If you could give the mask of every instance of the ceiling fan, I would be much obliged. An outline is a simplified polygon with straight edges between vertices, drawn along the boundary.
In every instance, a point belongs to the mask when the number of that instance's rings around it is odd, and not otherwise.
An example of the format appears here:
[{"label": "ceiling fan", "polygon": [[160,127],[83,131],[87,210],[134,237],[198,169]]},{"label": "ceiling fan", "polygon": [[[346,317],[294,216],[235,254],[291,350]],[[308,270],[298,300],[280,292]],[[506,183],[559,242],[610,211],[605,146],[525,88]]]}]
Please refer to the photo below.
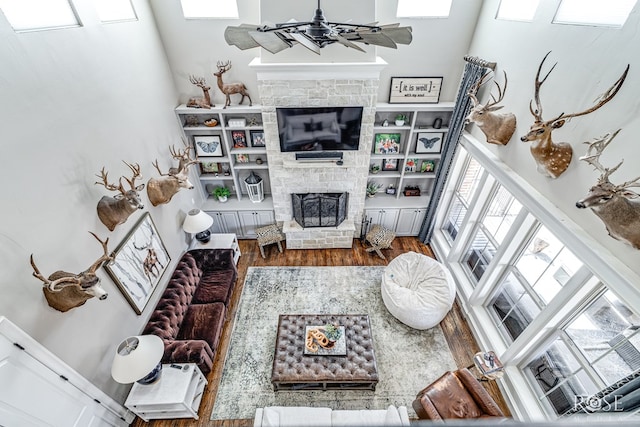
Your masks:
[{"label": "ceiling fan", "polygon": [[257,47],[261,47],[274,54],[291,47],[297,43],[319,55],[320,49],[328,45],[336,43],[365,52],[357,43],[361,43],[392,48],[397,48],[397,44],[410,44],[412,40],[412,27],[400,27],[399,23],[385,25],[369,24],[358,24],[330,22],[325,18],[318,0],[318,6],[311,21],[302,22],[294,21],[272,25],[267,24],[263,25],[242,24],[238,26],[231,26],[227,27],[224,34],[226,42],[230,45],[234,45],[243,50]]}]

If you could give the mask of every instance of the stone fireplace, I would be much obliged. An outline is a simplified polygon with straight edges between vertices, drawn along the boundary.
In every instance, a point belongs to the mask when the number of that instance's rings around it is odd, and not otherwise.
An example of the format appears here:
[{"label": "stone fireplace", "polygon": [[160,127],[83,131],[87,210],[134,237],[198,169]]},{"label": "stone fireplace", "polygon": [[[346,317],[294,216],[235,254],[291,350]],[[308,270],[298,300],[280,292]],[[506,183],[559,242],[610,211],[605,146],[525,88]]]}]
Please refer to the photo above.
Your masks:
[{"label": "stone fireplace", "polygon": [[[379,58],[374,62],[358,63],[264,63],[257,58],[249,65],[257,71],[259,95],[262,106],[263,120],[272,196],[276,221],[282,224],[288,249],[339,248],[352,248],[353,237],[358,237],[363,216],[370,156],[380,71],[387,64]],[[322,107],[327,106],[363,106],[363,116],[358,150],[343,152],[343,161],[340,165],[335,162],[300,162],[295,159],[295,153],[283,153],[280,149],[276,107]],[[328,225],[301,226],[294,218],[294,204],[291,197],[296,194],[323,194],[327,193],[346,194],[345,219],[338,224]]]}]

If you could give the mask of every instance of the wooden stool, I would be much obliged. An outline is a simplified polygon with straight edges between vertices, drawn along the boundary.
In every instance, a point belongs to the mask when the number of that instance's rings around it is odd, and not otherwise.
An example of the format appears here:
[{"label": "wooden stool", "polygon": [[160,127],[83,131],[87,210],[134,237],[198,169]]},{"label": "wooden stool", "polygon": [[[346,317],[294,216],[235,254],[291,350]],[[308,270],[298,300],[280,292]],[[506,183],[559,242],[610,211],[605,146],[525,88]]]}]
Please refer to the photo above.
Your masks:
[{"label": "wooden stool", "polygon": [[391,248],[391,245],[395,237],[396,236],[394,232],[379,225],[374,225],[371,229],[366,235],[365,240],[369,242],[373,246],[366,249],[366,253],[367,252],[375,251],[381,259],[386,259],[384,255],[382,254],[381,249]]},{"label": "wooden stool", "polygon": [[276,224],[272,224],[256,229],[257,238],[260,249],[261,254],[263,258],[266,258],[264,250],[264,246],[275,243],[277,244],[280,253],[284,252],[280,243],[286,239],[285,235],[283,234]]}]

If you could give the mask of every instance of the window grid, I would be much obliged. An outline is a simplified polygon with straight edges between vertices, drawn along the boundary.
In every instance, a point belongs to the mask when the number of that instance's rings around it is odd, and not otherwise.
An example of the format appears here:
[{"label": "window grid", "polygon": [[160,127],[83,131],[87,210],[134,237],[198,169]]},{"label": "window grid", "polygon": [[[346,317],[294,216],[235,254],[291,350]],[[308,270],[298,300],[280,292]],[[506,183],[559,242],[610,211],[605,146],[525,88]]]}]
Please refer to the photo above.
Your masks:
[{"label": "window grid", "polygon": [[471,157],[467,157],[465,161],[464,172],[460,174],[456,187],[445,218],[444,234],[451,245],[456,238],[469,208],[469,203],[478,187],[483,171],[483,169],[477,161]]}]

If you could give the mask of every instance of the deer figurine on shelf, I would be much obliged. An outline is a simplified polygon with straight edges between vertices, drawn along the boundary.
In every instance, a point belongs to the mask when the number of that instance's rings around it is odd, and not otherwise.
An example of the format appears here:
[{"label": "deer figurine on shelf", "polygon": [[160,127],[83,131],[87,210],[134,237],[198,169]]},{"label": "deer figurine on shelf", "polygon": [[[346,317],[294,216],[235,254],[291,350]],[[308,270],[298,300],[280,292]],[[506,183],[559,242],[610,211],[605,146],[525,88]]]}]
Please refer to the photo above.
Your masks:
[{"label": "deer figurine on shelf", "polygon": [[97,208],[98,217],[105,226],[112,232],[117,225],[124,223],[135,210],[144,208],[138,192],[144,188],[144,184],[135,185],[135,179],[141,178],[140,167],[137,163],[134,165],[124,162],[133,173],[131,179],[124,177],[130,187],[129,191],[125,189],[122,183],[123,176],[118,181],[118,185],[108,183],[108,174],[103,166],[100,175],[96,175],[103,181],[94,183],[98,185],[103,185],[106,189],[119,192],[114,197],[103,196],[98,203]]},{"label": "deer figurine on shelf", "polygon": [[514,114],[510,113],[494,113],[504,106],[497,106],[503,99],[506,92],[508,80],[506,72],[504,72],[504,84],[503,88],[494,80],[498,93],[497,100],[491,93],[491,100],[483,105],[478,101],[476,95],[480,87],[487,82],[491,73],[485,74],[471,89],[468,94],[472,102],[472,108],[465,122],[472,122],[476,124],[485,135],[489,143],[500,145],[507,145],[516,129],[516,118]]},{"label": "deer figurine on shelf", "polygon": [[540,101],[540,88],[558,63],[554,64],[544,78],[540,79],[541,70],[546,59],[551,52],[548,52],[539,65],[535,79],[534,88],[534,93],[536,108],[532,107],[533,99],[530,103],[530,111],[535,120],[528,133],[520,138],[522,142],[532,142],[530,149],[537,164],[537,168],[539,172],[551,178],[557,178],[567,169],[572,159],[573,150],[569,143],[552,141],[552,131],[561,127],[571,118],[583,116],[595,111],[607,103],[617,94],[626,78],[629,68],[629,64],[619,79],[606,91],[600,97],[598,102],[590,108],[578,113],[568,114],[562,113],[551,120],[545,121],[542,116],[542,105]]},{"label": "deer figurine on shelf", "polygon": [[89,232],[101,243],[103,250],[103,255],[96,260],[88,269],[80,273],[75,274],[59,270],[53,273],[48,277],[42,275],[36,265],[32,253],[30,257],[30,262],[33,269],[33,275],[44,283],[43,291],[49,306],[59,311],[64,312],[84,304],[90,298],[96,297],[100,300],[106,299],[108,294],[102,287],[100,283],[100,278],[96,276],[96,271],[104,262],[112,260],[112,256],[108,255],[108,251],[107,246],[109,239],[102,241],[95,233]]},{"label": "deer figurine on shelf", "polygon": [[585,156],[580,157],[580,160],[585,161],[601,173],[595,186],[591,187],[587,196],[576,203],[577,208],[589,208],[603,221],[610,236],[630,245],[636,249],[640,249],[640,205],[639,194],[628,189],[634,187],[640,187],[640,176],[617,186],[609,181],[609,177],[623,164],[624,160],[620,161],[614,168],[606,168],[599,161],[600,156],[604,150],[619,133],[620,129],[612,133],[595,139],[591,142],[585,142],[590,145]]},{"label": "deer figurine on shelf", "polygon": [[249,105],[252,106],[252,101],[246,87],[243,83],[238,83],[224,84],[221,76],[231,68],[231,62],[227,61],[225,64],[218,60],[217,64],[218,72],[213,73],[217,78],[217,82],[218,86],[221,91],[226,97],[224,108],[230,105],[230,95],[235,94],[241,94],[242,96],[239,104],[243,103],[245,96],[249,99]]},{"label": "deer figurine on shelf", "polygon": [[203,108],[210,109],[213,105],[211,102],[209,91],[211,88],[207,83],[204,77],[196,77],[190,75],[189,78],[191,83],[201,88],[203,92],[204,97],[193,97],[189,99],[186,105],[187,107],[198,108]]},{"label": "deer figurine on shelf", "polygon": [[167,174],[162,173],[159,167],[157,159],[153,165],[161,176],[158,178],[150,178],[147,184],[147,193],[151,203],[154,207],[159,205],[168,203],[177,192],[182,188],[193,189],[194,187],[188,178],[188,168],[190,165],[199,162],[190,158],[190,147],[185,146],[184,150],[177,150],[172,146],[170,150],[172,157],[179,161],[177,168],[170,168]]}]

